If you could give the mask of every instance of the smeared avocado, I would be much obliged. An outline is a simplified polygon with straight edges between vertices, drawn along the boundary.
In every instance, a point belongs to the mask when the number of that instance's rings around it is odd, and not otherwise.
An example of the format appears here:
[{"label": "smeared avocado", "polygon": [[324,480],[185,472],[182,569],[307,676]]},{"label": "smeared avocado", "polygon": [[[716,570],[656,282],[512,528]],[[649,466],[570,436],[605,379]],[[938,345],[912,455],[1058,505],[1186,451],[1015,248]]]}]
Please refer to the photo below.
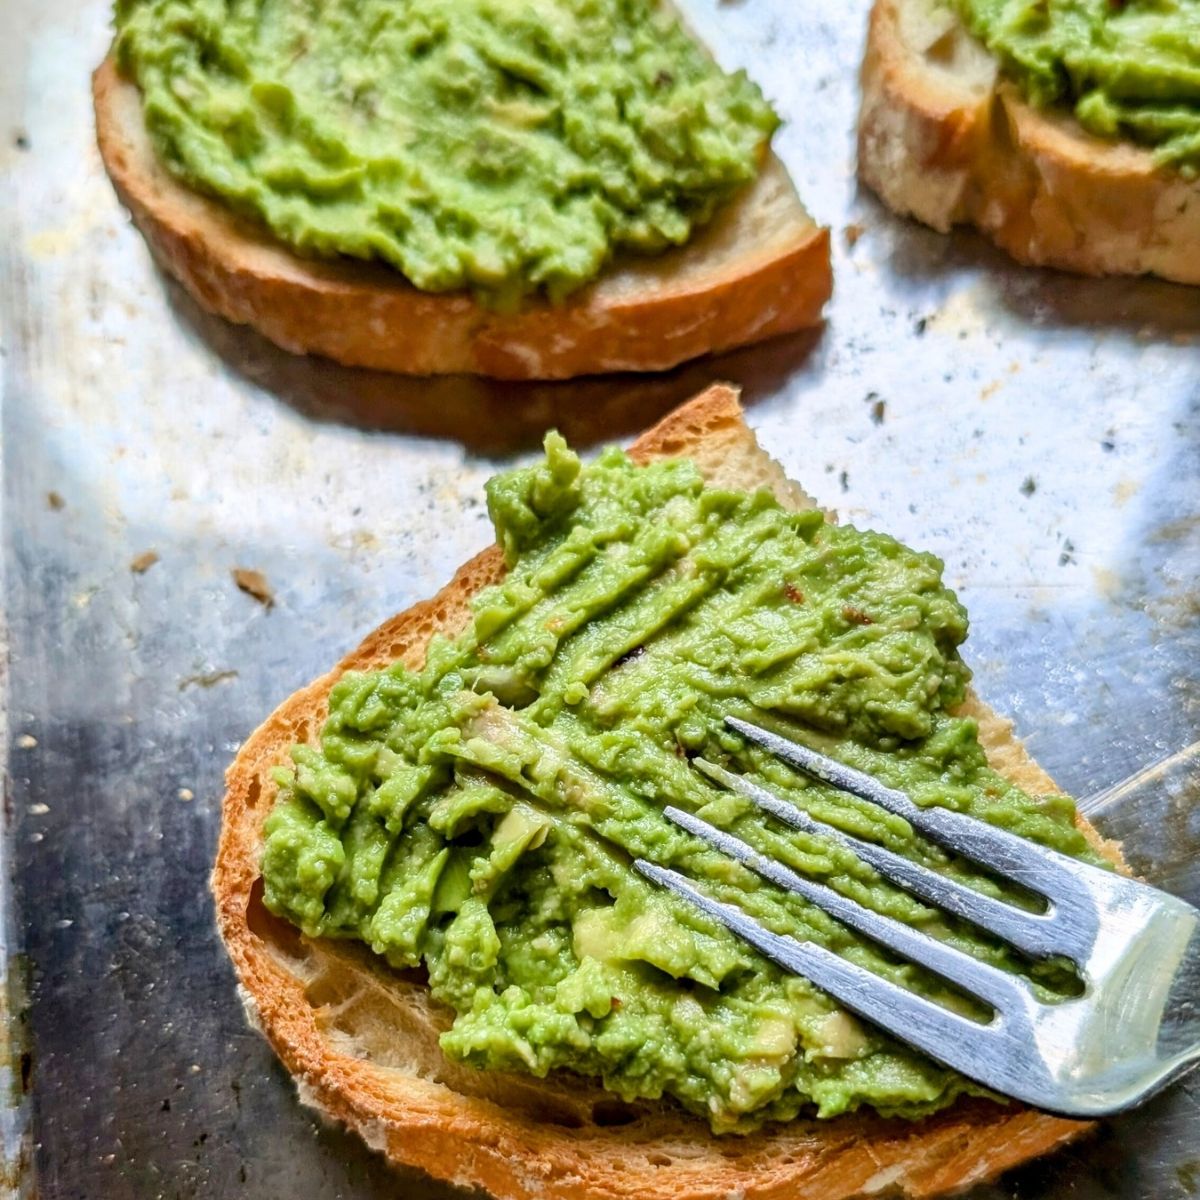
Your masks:
[{"label": "smeared avocado", "polygon": [[[727,713],[768,723],[931,804],[949,805],[1073,855],[1095,859],[1075,825],[1069,799],[1026,795],[988,767],[973,721],[953,714],[969,677],[957,650],[968,632],[965,610],[943,582],[941,562],[881,534],[832,524],[819,511],[787,512],[770,493],[745,494],[708,487],[688,460],[637,466],[615,449],[587,467],[552,433],[543,459],[490,482],[488,505],[510,568],[506,580],[476,596],[472,624],[456,639],[433,638],[424,667],[345,675],[335,686],[319,747],[300,747],[277,773],[278,799],[265,827],[265,904],[312,936],[358,938],[395,968],[425,965],[433,993],[456,1013],[441,1041],[446,1054],[479,1066],[544,1074],[560,1067],[597,1078],[622,1098],[672,1096],[725,1132],[814,1110],[826,1118],[867,1104],[884,1113],[917,1116],[944,1105],[973,1085],[855,1019],[803,978],[789,977],[698,913],[631,870],[635,856],[683,870],[713,896],[738,904],[776,931],[812,941],[952,1006],[965,1000],[932,976],[899,962],[799,898],[786,894],[672,826],[661,813],[668,803],[699,814],[805,874],[1008,970],[1030,970],[1011,951],[889,885],[844,847],[776,825],[736,795],[716,788],[692,763],[699,757],[747,774],[819,818],[998,895],[998,885],[915,834],[905,821],[798,775],[725,728]],[[1034,978],[1043,991],[1059,986],[1048,968]]]},{"label": "smeared avocado", "polygon": [[756,173],[778,119],[745,74],[725,74],[657,0],[117,0],[117,64],[141,89],[147,126],[162,162],[183,181],[262,223],[300,254],[382,260],[425,291],[470,288],[489,303],[507,308],[536,292],[557,300],[592,280],[618,251],[652,253],[682,243]]}]

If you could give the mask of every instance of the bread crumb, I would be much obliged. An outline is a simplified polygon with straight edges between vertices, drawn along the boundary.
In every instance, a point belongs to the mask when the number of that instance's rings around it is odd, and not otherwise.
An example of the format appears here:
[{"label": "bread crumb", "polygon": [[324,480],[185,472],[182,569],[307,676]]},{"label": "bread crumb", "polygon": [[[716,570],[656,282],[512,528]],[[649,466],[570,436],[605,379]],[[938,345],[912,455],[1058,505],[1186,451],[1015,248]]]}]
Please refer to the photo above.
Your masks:
[{"label": "bread crumb", "polygon": [[845,227],[843,234],[847,248],[853,249],[864,233],[866,228],[861,222],[853,222]]},{"label": "bread crumb", "polygon": [[30,749],[35,748],[38,744],[37,738],[29,734],[22,734],[16,740],[17,747],[21,749]]},{"label": "bread crumb", "polygon": [[129,567],[132,572],[139,574],[143,574],[159,561],[159,555],[155,550],[151,549],[138,555],[130,561]]},{"label": "bread crumb", "polygon": [[50,490],[46,495],[47,506],[53,511],[60,511],[65,508],[66,502],[62,495],[54,490]]},{"label": "bread crumb", "polygon": [[274,606],[275,599],[273,591],[264,573],[257,570],[239,567],[234,569],[232,574],[237,587],[242,591],[252,597],[268,609]]},{"label": "bread crumb", "polygon": [[179,788],[177,793],[179,800],[187,802],[194,800],[194,794],[191,789],[184,787],[183,788]]}]

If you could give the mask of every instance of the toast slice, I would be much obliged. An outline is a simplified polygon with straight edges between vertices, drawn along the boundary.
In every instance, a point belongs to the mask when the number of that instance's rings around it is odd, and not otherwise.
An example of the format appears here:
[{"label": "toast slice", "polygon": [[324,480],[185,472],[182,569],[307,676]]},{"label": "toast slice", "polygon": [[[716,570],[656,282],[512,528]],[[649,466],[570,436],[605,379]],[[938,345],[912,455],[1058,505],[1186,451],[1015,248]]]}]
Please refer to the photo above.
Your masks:
[{"label": "toast slice", "polygon": [[[466,564],[437,596],[390,619],[329,673],[287,699],[246,742],[229,772],[213,886],[220,931],[234,961],[246,1010],[295,1078],[303,1100],[353,1129],[395,1163],[418,1167],[441,1179],[485,1189],[501,1200],[785,1200],[843,1200],[872,1193],[928,1198],[979,1182],[1081,1135],[1090,1126],[1014,1106],[967,1098],[923,1121],[888,1120],[865,1112],[825,1121],[802,1119],[744,1136],[715,1137],[704,1122],[669,1102],[625,1104],[591,1081],[564,1074],[535,1078],[476,1070],[444,1059],[437,1038],[450,1021],[415,973],[394,972],[356,944],[307,937],[263,907],[260,871],[263,823],[275,799],[271,771],[297,742],[315,741],[325,718],[330,687],[344,671],[380,668],[397,660],[419,669],[432,633],[456,634],[468,624],[470,596],[505,573],[500,549],[494,545]],[[768,487],[789,507],[813,503],[758,446],[731,387],[716,384],[671,414],[633,444],[635,460],[690,456],[710,482],[743,490]],[[981,738],[993,766],[1034,794],[1054,787],[1015,739],[1010,726],[971,696],[965,706],[979,721]],[[1087,830],[1114,862],[1119,852]]]},{"label": "toast slice", "polygon": [[858,131],[859,176],[897,213],[912,216],[944,233],[957,223],[976,226],[1020,262],[1091,274],[1151,274],[1183,283],[1200,284],[1200,181],[1156,165],[1152,152],[1128,142],[1104,140],[1085,131],[1068,113],[1032,108],[1012,82],[1003,79],[991,54],[969,34],[949,7],[935,0],[874,0],[862,70],[862,102]]},{"label": "toast slice", "polygon": [[489,311],[465,292],[437,294],[418,291],[393,267],[347,259],[302,259],[260,227],[179,182],[160,164],[145,128],[139,90],[120,75],[110,55],[92,77],[99,150],[112,182],[159,263],[206,309],[236,323],[248,324],[288,351],[324,355],[344,364],[416,375],[471,373],[506,379],[557,379],[602,372],[663,370],[691,358],[817,325],[832,288],[828,229],[817,226],[804,208],[781,163],[771,155],[755,181],[683,246],[654,257],[627,257],[559,306],[536,300],[511,315]]}]

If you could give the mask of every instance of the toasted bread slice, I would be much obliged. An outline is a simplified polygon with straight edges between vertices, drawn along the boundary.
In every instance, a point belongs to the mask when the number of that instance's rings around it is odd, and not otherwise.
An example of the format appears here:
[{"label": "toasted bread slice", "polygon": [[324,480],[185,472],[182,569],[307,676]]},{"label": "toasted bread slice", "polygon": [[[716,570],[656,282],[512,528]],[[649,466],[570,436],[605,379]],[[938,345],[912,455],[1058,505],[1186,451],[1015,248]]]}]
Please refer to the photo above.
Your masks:
[{"label": "toasted bread slice", "polygon": [[945,233],[956,223],[975,225],[1019,261],[1090,274],[1151,274],[1184,283],[1200,284],[1200,182],[1155,164],[1151,151],[1126,142],[1105,140],[1085,132],[1069,114],[1032,108],[1013,83],[1002,78],[991,54],[967,32],[949,7],[934,0],[875,0],[862,70],[862,100],[858,136],[859,176],[897,213],[913,216]]},{"label": "toasted bread slice", "polygon": [[534,300],[512,315],[489,311],[465,292],[437,294],[419,291],[389,266],[346,259],[324,261],[298,257],[265,230],[177,181],[159,162],[144,126],[139,89],[120,75],[110,55],[92,77],[99,149],[113,183],[160,264],[207,309],[237,323],[248,324],[290,352],[322,354],[345,364],[411,374],[473,373],[505,379],[555,379],[602,372],[663,370],[688,359],[818,324],[832,287],[828,230],[813,223],[780,162],[771,155],[756,181],[683,246],[654,257],[626,257],[560,306]]},{"label": "toasted bread slice", "polygon": [[[866,1112],[826,1121],[798,1120],[745,1136],[714,1136],[705,1122],[669,1102],[624,1104],[589,1080],[558,1073],[544,1080],[476,1070],[444,1059],[437,1038],[450,1021],[416,975],[394,972],[359,946],[306,937],[264,909],[260,873],[263,823],[275,800],[270,768],[286,760],[291,744],[316,741],[325,717],[330,687],[344,671],[381,668],[397,660],[418,669],[433,632],[455,635],[469,622],[469,598],[504,575],[501,552],[494,546],[467,563],[437,596],[390,619],[327,675],[293,695],[249,738],[229,771],[218,854],[212,881],[220,928],[238,973],[245,1007],[296,1079],[302,1099],[354,1129],[394,1162],[418,1167],[438,1178],[485,1189],[503,1200],[724,1200],[842,1200],[870,1193],[930,1198],[981,1181],[1081,1135],[1089,1126],[1013,1106],[963,1099],[942,1113],[918,1122],[884,1119]],[[804,507],[812,503],[761,449],[744,422],[735,391],[716,384],[639,437],[631,451],[636,460],[689,456],[711,482],[746,491],[769,486],[785,505]],[[1054,790],[1051,781],[1028,757],[1006,723],[972,697],[965,706],[976,718],[992,765],[1034,794]],[[1103,848],[1117,862],[1116,846]]]}]

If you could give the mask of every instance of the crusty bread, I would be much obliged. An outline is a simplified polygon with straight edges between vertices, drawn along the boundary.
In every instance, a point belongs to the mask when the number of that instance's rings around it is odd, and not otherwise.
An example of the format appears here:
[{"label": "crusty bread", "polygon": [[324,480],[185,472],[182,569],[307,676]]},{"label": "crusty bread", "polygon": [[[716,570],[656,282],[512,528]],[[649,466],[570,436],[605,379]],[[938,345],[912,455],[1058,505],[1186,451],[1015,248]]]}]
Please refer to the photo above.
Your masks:
[{"label": "crusty bread", "polygon": [[[291,744],[317,740],[333,682],[346,670],[380,668],[398,659],[417,669],[433,632],[458,633],[469,620],[469,597],[504,574],[501,553],[493,546],[469,562],[437,596],[388,620],[331,672],[287,699],[246,742],[227,776],[220,843],[212,882],[220,928],[238,973],[246,1009],[296,1079],[302,1099],[353,1128],[389,1158],[463,1185],[482,1187],[503,1200],[726,1200],[841,1200],[870,1193],[930,1198],[981,1181],[1078,1136],[1089,1126],[1020,1108],[967,1099],[923,1122],[889,1121],[865,1112],[828,1121],[799,1120],[747,1136],[715,1137],[705,1123],[669,1102],[625,1105],[592,1082],[561,1074],[540,1080],[472,1069],[444,1059],[436,1040],[450,1020],[415,974],[398,974],[350,943],[308,939],[262,906],[260,868],[263,823],[275,800],[270,768],[286,760]],[[670,415],[633,444],[636,460],[688,455],[710,481],[742,489],[769,486],[784,503],[802,508],[812,503],[758,446],[731,388],[717,384]],[[1054,787],[1014,738],[1010,726],[972,697],[965,707],[979,719],[984,745],[995,768],[1033,793],[1045,793]]]},{"label": "crusty bread", "polygon": [[1000,77],[995,60],[965,29],[947,5],[931,0],[874,0],[863,66],[858,145],[859,176],[897,213],[911,215],[943,232],[960,223],[975,225],[1019,261],[1090,274],[1152,274],[1183,283],[1200,284],[1200,179],[1188,180],[1174,170],[1156,166],[1151,151],[1125,142],[1104,140],[1085,132],[1069,114],[1037,109],[1025,102],[1015,84]]},{"label": "crusty bread", "polygon": [[832,285],[828,232],[810,219],[782,165],[771,155],[755,183],[728,205],[685,246],[654,257],[628,257],[559,306],[533,301],[512,315],[490,311],[464,292],[436,294],[419,291],[387,265],[344,260],[301,259],[261,228],[180,183],[159,163],[144,125],[138,88],[120,75],[110,55],[92,77],[99,150],[118,193],[157,259],[205,308],[236,323],[248,324],[290,352],[322,354],[345,364],[418,375],[470,373],[505,379],[554,379],[601,372],[663,370],[688,359],[818,324]]}]

